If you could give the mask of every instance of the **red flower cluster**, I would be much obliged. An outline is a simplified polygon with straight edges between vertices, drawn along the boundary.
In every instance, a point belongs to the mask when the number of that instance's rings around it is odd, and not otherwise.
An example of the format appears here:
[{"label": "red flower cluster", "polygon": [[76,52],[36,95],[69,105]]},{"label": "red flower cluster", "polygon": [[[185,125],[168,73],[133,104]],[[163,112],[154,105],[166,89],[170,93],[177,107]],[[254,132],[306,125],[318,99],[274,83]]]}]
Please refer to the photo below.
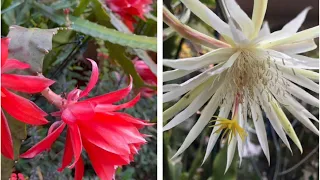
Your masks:
[{"label": "red flower cluster", "polygon": [[24,98],[9,91],[8,89],[20,92],[27,93],[37,93],[43,91],[47,87],[54,83],[52,80],[40,77],[34,76],[23,75],[13,74],[8,74],[13,70],[20,70],[30,68],[29,64],[27,64],[15,59],[8,59],[8,52],[9,38],[2,38],[1,41],[1,152],[6,158],[14,159],[13,144],[10,131],[7,120],[4,114],[3,110],[16,119],[22,122],[33,125],[42,125],[47,123],[48,121],[44,118],[47,114],[43,111],[35,104],[29,100]]},{"label": "red flower cluster", "polygon": [[[157,78],[156,76],[145,63],[144,61],[140,60],[137,59],[139,58],[136,58],[133,60],[134,66],[137,72],[146,83],[150,85],[156,86],[157,84]],[[140,93],[141,91],[142,96],[147,97],[147,98],[152,96],[158,92],[154,90],[149,88],[141,88]]]},{"label": "red flower cluster", "polygon": [[92,72],[90,80],[87,86],[84,90],[74,89],[67,95],[67,99],[63,99],[56,94],[52,101],[61,101],[60,107],[60,111],[51,114],[60,117],[61,121],[53,123],[48,132],[47,137],[19,157],[26,158],[32,158],[43,151],[49,149],[65,128],[67,126],[67,133],[63,158],[62,165],[58,170],[61,171],[66,167],[71,168],[75,167],[75,180],[81,180],[84,172],[84,165],[81,156],[82,149],[85,149],[98,176],[104,180],[109,180],[113,179],[117,167],[129,164],[142,145],[146,143],[144,135],[139,132],[139,129],[151,124],[122,112],[116,112],[122,109],[131,107],[136,104],[140,97],[140,94],[130,101],[123,104],[113,104],[128,96],[132,88],[132,80],[128,87],[121,89],[117,91],[80,101],[79,99],[86,97],[93,88],[98,80],[99,74],[97,64],[92,60],[88,59],[92,65]]},{"label": "red flower cluster", "polygon": [[145,20],[144,15],[144,14],[149,12],[151,10],[151,6],[152,0],[106,0],[106,3],[111,10],[119,15],[130,30],[133,31],[134,29],[133,23],[135,23],[135,21],[133,17],[136,16],[144,20]]},{"label": "red flower cluster", "polygon": [[25,180],[25,179],[22,173],[17,173],[19,174],[13,173],[12,173],[9,180]]}]

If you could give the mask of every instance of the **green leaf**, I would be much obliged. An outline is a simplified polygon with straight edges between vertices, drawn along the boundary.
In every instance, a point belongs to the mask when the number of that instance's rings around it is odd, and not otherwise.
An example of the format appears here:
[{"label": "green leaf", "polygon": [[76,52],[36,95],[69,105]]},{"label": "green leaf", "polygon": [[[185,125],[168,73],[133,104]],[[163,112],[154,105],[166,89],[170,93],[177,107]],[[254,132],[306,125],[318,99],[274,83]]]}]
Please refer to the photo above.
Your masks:
[{"label": "green leaf", "polygon": [[57,33],[58,29],[59,28],[51,29],[26,28],[13,25],[15,26],[10,26],[10,30],[8,36],[10,38],[11,38],[9,46],[9,57],[17,59],[30,64],[32,72],[42,72],[42,68],[44,56],[52,49],[52,39],[53,35]]},{"label": "green leaf", "polygon": [[[117,44],[134,48],[145,49],[149,50],[156,51],[157,46],[156,45],[157,43],[156,38],[138,35],[134,35],[120,32],[97,24],[84,19],[83,19],[69,15],[69,18],[72,23],[71,23],[70,27],[74,30],[91,36],[97,38]],[[47,6],[34,2],[34,5],[40,10],[42,14],[46,16],[53,21],[60,25],[64,25],[66,22],[64,16],[56,14],[53,9]]]}]

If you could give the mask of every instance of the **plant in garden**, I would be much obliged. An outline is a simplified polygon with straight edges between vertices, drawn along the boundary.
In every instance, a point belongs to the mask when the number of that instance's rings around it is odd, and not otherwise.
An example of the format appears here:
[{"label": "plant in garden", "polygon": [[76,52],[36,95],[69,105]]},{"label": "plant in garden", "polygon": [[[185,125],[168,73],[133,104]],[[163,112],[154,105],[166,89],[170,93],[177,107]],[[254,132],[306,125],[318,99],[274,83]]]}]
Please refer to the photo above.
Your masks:
[{"label": "plant in garden", "polygon": [[81,156],[82,149],[85,149],[98,176],[102,179],[113,179],[117,167],[129,164],[142,145],[146,143],[144,136],[138,130],[151,124],[139,119],[133,117],[125,113],[117,112],[122,109],[129,108],[135,105],[140,100],[140,94],[128,102],[121,104],[114,104],[123,99],[130,93],[132,86],[132,82],[131,78],[129,86],[123,89],[80,101],[80,99],[86,97],[96,84],[98,80],[99,72],[98,67],[95,61],[88,59],[92,65],[92,72],[90,80],[86,88],[82,90],[76,88],[68,93],[66,100],[54,93],[49,89],[44,90],[42,94],[61,110],[51,114],[62,119],[53,123],[48,131],[47,137],[26,152],[19,156],[23,158],[32,158],[43,151],[49,149],[65,128],[67,125],[67,134],[62,164],[58,171],[62,171],[66,167],[71,168],[75,167],[75,179],[82,179],[84,171],[84,165]]},{"label": "plant in garden", "polygon": [[[187,93],[179,102],[164,112],[165,120],[174,117],[170,122],[165,125],[164,130],[168,130],[183,122],[193,115],[203,106],[204,107],[199,118],[174,156],[178,156],[185,151],[207,125],[215,112],[219,109],[218,118],[211,133],[203,162],[207,159],[222,132],[231,134],[227,137],[228,146],[226,172],[231,164],[237,146],[241,164],[248,113],[252,117],[258,138],[264,153],[270,164],[270,158],[267,137],[262,112],[266,114],[273,128],[291,152],[290,144],[286,136],[287,134],[302,152],[301,144],[291,124],[280,106],[282,105],[303,124],[318,136],[319,132],[310,119],[318,121],[316,117],[301,105],[295,98],[299,99],[311,105],[318,107],[318,99],[299,87],[300,86],[319,94],[319,85],[313,81],[318,81],[319,74],[311,70],[319,69],[319,60],[298,54],[310,51],[318,47],[313,40],[319,36],[319,26],[298,32],[310,8],[306,8],[295,18],[278,31],[271,33],[267,22],[262,26],[267,6],[268,0],[255,0],[251,20],[234,0],[224,0],[228,14],[228,23],[223,21],[207,7],[199,1],[189,0],[180,0],[183,4],[202,20],[213,28],[224,38],[225,42],[213,38],[203,34],[179,22],[168,10],[164,8],[164,21],[182,35],[190,40],[210,48],[218,48],[201,56],[176,60],[164,60],[164,65],[175,69],[164,72],[164,81],[169,81],[183,77],[200,69],[200,74],[180,84],[164,84],[163,102],[169,102]],[[232,120],[227,119],[233,107]]]},{"label": "plant in garden", "polygon": [[55,82],[46,78],[36,76],[13,74],[11,73],[15,70],[22,70],[30,68],[30,65],[22,62],[18,60],[8,58],[8,47],[10,42],[10,38],[1,38],[1,153],[6,157],[12,159],[14,158],[13,144],[10,129],[5,115],[3,110],[16,119],[27,124],[34,125],[43,125],[49,122],[44,118],[48,114],[43,111],[35,104],[31,101],[8,90],[31,94],[39,93],[49,86]]},{"label": "plant in garden", "polygon": [[133,25],[136,21],[135,22],[134,16],[141,18],[143,20],[145,20],[145,14],[149,12],[151,9],[152,0],[125,0],[121,1],[117,0],[106,0],[106,3],[112,11],[116,13],[121,17],[123,21],[131,31],[135,30]]},{"label": "plant in garden", "polygon": [[[146,64],[144,61],[138,59],[138,57],[133,60],[133,62],[134,66],[137,72],[141,77],[144,81],[145,82],[150,85],[155,86],[157,85],[157,78],[156,76],[150,69]],[[148,87],[144,87],[140,89],[141,95],[148,98],[149,97],[151,97],[157,93],[157,91],[149,88]]]}]

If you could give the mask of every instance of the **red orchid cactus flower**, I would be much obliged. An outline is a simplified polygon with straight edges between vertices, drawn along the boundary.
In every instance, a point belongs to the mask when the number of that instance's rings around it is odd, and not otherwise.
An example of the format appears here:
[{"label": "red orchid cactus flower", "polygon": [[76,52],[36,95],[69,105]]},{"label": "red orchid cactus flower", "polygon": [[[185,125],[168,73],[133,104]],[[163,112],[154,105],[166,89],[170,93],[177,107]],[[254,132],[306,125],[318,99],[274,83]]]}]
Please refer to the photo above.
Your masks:
[{"label": "red orchid cactus flower", "polygon": [[22,122],[32,125],[43,125],[49,122],[44,118],[47,114],[43,111],[35,104],[29,100],[16,94],[13,93],[8,89],[20,92],[27,93],[31,94],[40,92],[55,82],[51,80],[41,77],[25,75],[12,74],[8,73],[13,70],[21,70],[26,69],[31,67],[27,64],[15,59],[8,59],[8,47],[10,39],[8,38],[1,38],[1,153],[6,157],[12,159],[14,158],[13,144],[11,135],[8,123],[3,111],[7,112],[12,117]]},{"label": "red orchid cactus flower", "polygon": [[123,112],[116,112],[122,109],[131,107],[137,103],[140,97],[139,94],[130,101],[123,104],[113,104],[127,97],[132,89],[132,80],[128,87],[119,90],[95,97],[79,101],[82,98],[86,97],[93,88],[97,82],[99,74],[97,65],[95,61],[88,59],[92,65],[92,73],[88,85],[84,90],[74,89],[67,95],[67,99],[63,99],[57,95],[52,95],[53,104],[54,102],[61,110],[52,114],[61,118],[61,121],[54,122],[49,129],[47,137],[19,157],[26,158],[32,158],[43,151],[49,149],[54,142],[66,127],[67,131],[64,153],[62,160],[62,166],[57,170],[61,171],[66,167],[71,168],[75,167],[75,180],[81,180],[84,172],[84,166],[81,154],[82,150],[86,151],[94,169],[99,178],[105,180],[110,180],[114,178],[116,167],[129,164],[142,145],[146,143],[145,136],[138,131],[145,126],[152,125],[144,121],[133,117]]},{"label": "red orchid cactus flower", "polygon": [[[157,78],[156,76],[145,63],[144,61],[140,60],[137,58],[136,58],[133,60],[134,66],[137,72],[140,76],[147,84],[155,86],[157,85]],[[155,93],[156,95],[157,91],[149,88],[141,88],[140,91],[142,96],[146,97],[147,98],[152,97]]]},{"label": "red orchid cactus flower", "polygon": [[119,15],[130,30],[133,31],[134,29],[133,23],[135,23],[135,19],[132,17],[136,16],[142,19],[143,20],[145,20],[144,15],[144,14],[148,13],[151,9],[152,0],[106,0],[106,3],[111,10]]}]

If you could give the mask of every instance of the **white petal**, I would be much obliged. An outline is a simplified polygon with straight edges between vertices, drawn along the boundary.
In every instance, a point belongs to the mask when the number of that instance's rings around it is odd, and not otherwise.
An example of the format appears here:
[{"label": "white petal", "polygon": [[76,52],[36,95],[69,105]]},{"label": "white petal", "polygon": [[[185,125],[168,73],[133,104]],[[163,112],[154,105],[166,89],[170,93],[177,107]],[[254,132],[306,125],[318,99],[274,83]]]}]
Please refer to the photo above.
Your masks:
[{"label": "white petal", "polygon": [[283,128],[286,133],[297,146],[302,154],[303,151],[302,148],[300,141],[295,132],[295,131],[292,126],[290,122],[287,118],[285,114],[277,102],[272,96],[271,98],[271,103],[272,107],[276,114]]},{"label": "white petal", "polygon": [[287,86],[287,89],[296,97],[309,104],[314,106],[319,107],[319,100],[301,88],[292,83],[289,83],[289,86]]},{"label": "white petal", "polygon": [[179,101],[169,108],[164,111],[163,114],[163,120],[164,122],[170,119],[186,107],[204,90],[210,86],[211,86],[212,82],[214,78],[209,78],[208,80],[204,82],[200,85],[183,96]]},{"label": "white petal", "polygon": [[169,92],[176,89],[177,88],[181,87],[180,86],[179,84],[165,84],[167,85],[163,85],[163,92]]},{"label": "white petal", "polygon": [[270,155],[269,151],[268,142],[265,125],[260,107],[254,102],[250,102],[250,107],[252,115],[252,119],[254,124],[258,139],[262,149],[268,161],[268,162],[270,166]]},{"label": "white petal", "polygon": [[261,48],[270,48],[276,46],[282,45],[284,44],[288,44],[296,42],[308,40],[313,39],[317,37],[319,37],[319,26],[315,26],[317,27],[310,28],[299,32],[291,36],[277,40],[273,41],[274,42],[260,43],[259,46]]},{"label": "white petal", "polygon": [[235,61],[239,56],[241,52],[239,51],[235,53],[228,59],[228,61],[221,66],[223,67],[214,66],[217,68],[211,72],[210,71],[210,75],[220,74],[221,73],[227,69],[232,66]]},{"label": "white petal", "polygon": [[288,44],[272,47],[272,49],[278,51],[289,54],[297,54],[304,53],[310,51],[311,51],[317,48],[317,46],[314,41],[313,39],[309,40],[308,40],[300,42]]},{"label": "white petal", "polygon": [[194,114],[207,102],[220,86],[224,79],[225,78],[220,78],[220,79],[215,81],[211,87],[211,88],[206,89],[195,99],[192,102],[188,107],[173,118],[163,129],[165,131],[170,129],[174,127],[183,122],[189,118]]},{"label": "white petal", "polygon": [[[239,135],[238,133],[236,136],[236,138],[238,143],[237,144],[239,157],[240,159],[239,166],[241,166],[243,154],[243,150],[244,146],[246,140],[244,139],[243,141]],[[238,111],[239,115],[238,122],[239,126],[245,129],[245,125],[243,124],[245,124],[243,111],[244,111],[248,109],[246,109],[244,110],[242,104],[239,104]]]},{"label": "white petal", "polygon": [[216,94],[214,94],[209,102],[202,111],[200,117],[190,131],[187,136],[183,143],[179,149],[176,153],[172,158],[174,158],[178,156],[186,150],[190,145],[198,136],[207,125],[211,118],[214,113],[217,109],[220,104],[221,94],[222,96],[223,90],[222,88],[218,90]]},{"label": "white petal", "polygon": [[270,28],[268,22],[265,22],[262,27],[262,28],[259,33],[258,38],[264,37],[271,34]]},{"label": "white petal", "polygon": [[237,142],[236,138],[232,138],[230,144],[228,144],[227,155],[227,162],[225,172],[226,173],[232,162],[234,155],[237,143]]},{"label": "white petal", "polygon": [[275,92],[276,91],[271,89],[272,93],[280,103],[284,106],[292,106],[296,111],[301,113],[305,115],[305,116],[314,120],[318,122],[320,121],[303,106],[298,102],[290,95],[288,95],[288,94],[284,96],[285,95],[280,95]]},{"label": "white petal", "polygon": [[197,57],[188,58],[173,60],[163,60],[163,65],[174,68],[184,70],[194,70],[202,68],[207,66],[211,64],[216,64],[228,60],[231,55],[232,55],[233,51],[233,49],[229,48],[223,48],[225,49],[220,49],[214,50],[201,56]]},{"label": "white petal", "polygon": [[233,19],[234,19],[241,28],[244,33],[246,36],[246,37],[250,38],[254,30],[254,26],[253,23],[246,13],[242,10],[235,0],[225,0],[225,1],[228,11]]},{"label": "white petal", "polygon": [[[205,156],[202,163],[203,164],[209,156],[217,141],[221,133],[221,130],[220,132],[216,132],[219,128],[219,126],[214,126],[214,127],[211,133],[206,150]],[[219,117],[228,117],[229,113],[230,113],[233,101],[233,96],[226,96],[231,98],[225,101],[220,108]],[[231,101],[229,100],[230,99],[231,99]],[[218,123],[220,122],[215,122]]]},{"label": "white petal", "polygon": [[219,68],[215,67],[209,69],[194,77],[179,85],[181,87],[178,87],[175,89],[167,93],[163,94],[163,102],[167,102],[179,97],[180,96],[184,94],[190,90],[195,88],[205,81],[211,77],[212,77],[209,73],[209,72]]},{"label": "white petal", "polygon": [[280,75],[279,73],[279,76],[282,76],[291,81],[297,84],[310,90],[314,92],[319,93],[319,85],[311,80],[307,78],[295,73],[293,69],[290,69],[292,70],[286,68],[282,68],[281,70],[282,74]]},{"label": "white petal", "polygon": [[258,91],[256,93],[259,97],[259,98],[261,105],[273,128],[284,143],[289,149],[292,152],[290,145],[285,133],[282,128],[282,126],[276,114],[271,106],[268,102],[268,99],[266,94],[264,91],[261,96]]},{"label": "white petal", "polygon": [[252,38],[255,38],[258,34],[260,30],[261,26],[263,22],[267,7],[268,1],[269,0],[254,0],[254,5],[252,17],[253,25],[254,23],[255,28],[254,35],[253,33]]},{"label": "white petal", "polygon": [[297,17],[296,17],[288,23],[282,28],[282,30],[292,33],[292,34],[297,32],[301,26],[305,19],[309,10],[312,8],[310,7],[305,8],[301,13],[299,13]]},{"label": "white petal", "polygon": [[319,73],[311,70],[299,69],[297,69],[293,70],[298,74],[310,79],[314,81],[319,82]]},{"label": "white petal", "polygon": [[303,113],[299,113],[299,111],[298,111],[291,106],[285,106],[286,109],[293,115],[305,126],[310,130],[316,134],[319,135],[319,131],[314,125]]},{"label": "white petal", "polygon": [[247,38],[243,32],[237,29],[234,22],[233,22],[234,20],[230,18],[229,20],[229,24],[232,34],[233,40],[236,44],[240,44],[242,45],[247,44],[249,43],[249,39]]},{"label": "white petal", "polygon": [[195,71],[185,70],[176,69],[174,70],[163,72],[163,82],[165,82],[177,79],[187,75]]},{"label": "white petal", "polygon": [[229,26],[223,21],[214,13],[205,5],[198,0],[181,0],[181,2],[197,16],[206,23],[215,29],[220,34],[225,35],[231,37],[231,34]]},{"label": "white petal", "polygon": [[319,60],[313,58],[309,58],[301,55],[293,55],[289,54],[289,55],[276,51],[272,50],[266,50],[266,51],[273,61],[278,64],[282,66],[284,66],[288,68],[310,69],[319,69]]}]

